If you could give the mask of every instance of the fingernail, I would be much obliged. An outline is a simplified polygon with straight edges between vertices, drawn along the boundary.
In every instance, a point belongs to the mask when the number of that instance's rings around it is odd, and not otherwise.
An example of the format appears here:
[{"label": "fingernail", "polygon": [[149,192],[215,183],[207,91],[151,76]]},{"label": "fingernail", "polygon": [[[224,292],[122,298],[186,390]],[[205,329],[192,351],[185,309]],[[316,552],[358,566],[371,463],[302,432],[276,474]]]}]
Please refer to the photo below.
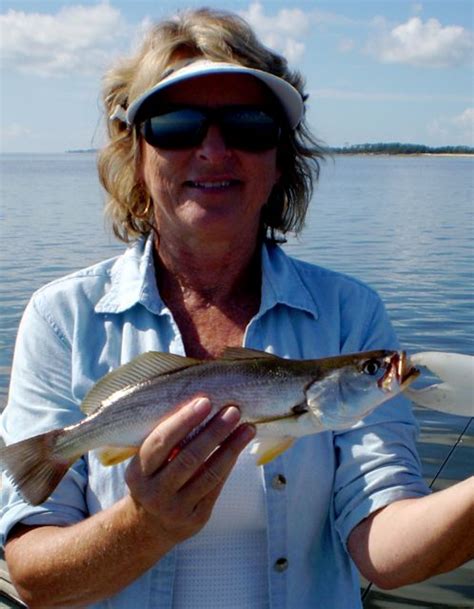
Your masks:
[{"label": "fingernail", "polygon": [[203,416],[209,413],[211,409],[211,405],[209,399],[204,397],[199,397],[193,404],[193,409],[195,413]]},{"label": "fingernail", "polygon": [[255,426],[251,425],[244,425],[242,431],[242,437],[243,441],[247,443],[254,439],[256,435],[256,430]]},{"label": "fingernail", "polygon": [[221,420],[229,424],[236,424],[240,419],[240,411],[234,406],[229,406],[221,412]]}]

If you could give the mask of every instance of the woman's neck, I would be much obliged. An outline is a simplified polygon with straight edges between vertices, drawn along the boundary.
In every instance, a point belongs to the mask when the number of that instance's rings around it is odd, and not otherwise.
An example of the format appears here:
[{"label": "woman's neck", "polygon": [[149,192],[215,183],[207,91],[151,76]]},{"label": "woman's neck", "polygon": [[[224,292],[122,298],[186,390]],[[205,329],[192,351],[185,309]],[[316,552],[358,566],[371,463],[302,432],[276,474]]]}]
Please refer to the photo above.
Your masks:
[{"label": "woman's neck", "polygon": [[260,248],[240,247],[218,248],[214,241],[210,246],[201,248],[199,254],[184,245],[177,248],[165,248],[162,243],[157,244],[155,259],[158,285],[161,297],[170,309],[180,330],[186,352],[190,356],[205,358],[218,356],[227,345],[241,345],[247,324],[257,312],[260,304],[261,277],[260,262]]},{"label": "woman's neck", "polygon": [[253,293],[259,284],[260,274],[260,250],[253,244],[243,243],[233,244],[216,242],[201,244],[197,247],[184,243],[176,244],[168,244],[157,239],[155,247],[155,259],[158,283],[163,297],[168,291],[179,291],[184,294],[189,294],[215,305],[231,301],[244,293]]}]

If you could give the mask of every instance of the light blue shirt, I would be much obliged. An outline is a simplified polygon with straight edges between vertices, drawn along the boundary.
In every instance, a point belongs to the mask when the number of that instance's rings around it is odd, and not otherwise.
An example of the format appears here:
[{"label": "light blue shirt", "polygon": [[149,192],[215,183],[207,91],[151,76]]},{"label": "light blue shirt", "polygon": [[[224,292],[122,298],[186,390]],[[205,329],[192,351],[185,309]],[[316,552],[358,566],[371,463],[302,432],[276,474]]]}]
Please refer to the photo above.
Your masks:
[{"label": "light blue shirt", "polygon": [[[373,511],[397,499],[424,495],[429,491],[422,479],[415,445],[416,427],[408,401],[398,397],[380,407],[362,423],[344,433],[326,432],[298,439],[292,448],[264,468],[267,523],[268,593],[271,609],[350,609],[360,607],[358,574],[344,546],[353,527]],[[2,417],[0,431],[7,444],[81,419],[80,403],[93,384],[108,372],[149,349],[185,355],[181,335],[172,315],[157,291],[151,238],[138,241],[121,256],[55,281],[34,294],[20,324],[14,359],[8,405]],[[378,294],[355,279],[288,257],[279,247],[265,243],[262,250],[262,289],[260,310],[245,330],[244,345],[292,358],[315,358],[379,348],[396,348],[398,344]],[[127,492],[124,477],[125,463],[104,469],[92,452],[76,462],[50,499],[37,508],[26,504],[3,478],[1,532],[5,539],[10,529],[20,521],[31,524],[72,524],[111,505]],[[144,575],[107,602],[93,606],[102,609],[171,609],[176,554],[173,550]]]}]

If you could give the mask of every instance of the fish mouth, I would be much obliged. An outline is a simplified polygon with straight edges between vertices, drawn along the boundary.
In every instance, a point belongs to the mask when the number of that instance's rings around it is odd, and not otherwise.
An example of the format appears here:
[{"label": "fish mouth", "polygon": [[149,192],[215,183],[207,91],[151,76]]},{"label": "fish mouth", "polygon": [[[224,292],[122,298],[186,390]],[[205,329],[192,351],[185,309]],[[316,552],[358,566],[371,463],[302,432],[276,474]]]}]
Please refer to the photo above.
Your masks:
[{"label": "fish mouth", "polygon": [[381,390],[388,392],[393,390],[394,386],[399,386],[402,391],[411,384],[420,374],[420,370],[411,365],[408,360],[406,352],[402,351],[403,352],[396,352],[386,357],[386,371],[382,378],[378,381],[378,385]]}]

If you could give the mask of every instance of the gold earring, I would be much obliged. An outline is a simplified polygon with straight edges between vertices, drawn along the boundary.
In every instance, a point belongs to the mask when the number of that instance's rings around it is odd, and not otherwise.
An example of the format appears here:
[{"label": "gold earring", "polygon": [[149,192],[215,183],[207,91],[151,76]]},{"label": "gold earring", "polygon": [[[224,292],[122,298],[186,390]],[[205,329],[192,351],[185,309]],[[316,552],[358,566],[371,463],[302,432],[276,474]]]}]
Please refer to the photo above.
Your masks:
[{"label": "gold earring", "polygon": [[151,205],[151,197],[148,197],[148,199],[147,203],[145,207],[142,211],[138,213],[138,212],[135,213],[135,217],[139,219],[147,219],[150,211]]}]

